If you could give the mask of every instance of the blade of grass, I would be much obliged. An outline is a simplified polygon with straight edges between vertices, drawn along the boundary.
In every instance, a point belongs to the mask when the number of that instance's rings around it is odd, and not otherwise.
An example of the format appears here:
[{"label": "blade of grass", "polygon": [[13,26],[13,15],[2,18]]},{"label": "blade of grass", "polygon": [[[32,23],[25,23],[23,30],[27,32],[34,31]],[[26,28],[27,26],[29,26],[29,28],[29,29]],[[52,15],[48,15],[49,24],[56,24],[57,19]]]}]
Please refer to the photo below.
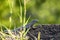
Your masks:
[{"label": "blade of grass", "polygon": [[26,30],[26,33],[25,31],[23,36],[25,37],[28,32],[30,29],[30,28]]},{"label": "blade of grass", "polygon": [[40,32],[38,32],[38,40],[40,40]]},{"label": "blade of grass", "polygon": [[25,23],[25,25],[26,25],[31,17],[30,15],[29,17]]},{"label": "blade of grass", "polygon": [[[13,12],[14,3],[14,0],[8,0],[9,7],[10,11],[11,16]],[[12,16],[9,17],[10,27],[8,28],[11,28],[12,22]]]},{"label": "blade of grass", "polygon": [[26,17],[26,0],[24,0],[24,23],[25,25]]},{"label": "blade of grass", "polygon": [[22,9],[21,0],[19,0],[20,4],[20,16],[19,14],[20,18],[20,23],[22,23]]}]

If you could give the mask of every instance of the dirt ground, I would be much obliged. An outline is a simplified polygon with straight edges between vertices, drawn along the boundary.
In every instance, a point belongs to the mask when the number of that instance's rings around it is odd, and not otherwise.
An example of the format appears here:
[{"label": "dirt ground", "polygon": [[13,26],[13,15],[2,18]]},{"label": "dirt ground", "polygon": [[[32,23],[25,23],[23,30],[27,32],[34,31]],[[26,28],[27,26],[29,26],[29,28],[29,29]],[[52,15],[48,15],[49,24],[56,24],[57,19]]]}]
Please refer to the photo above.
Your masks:
[{"label": "dirt ground", "polygon": [[41,24],[43,25],[40,24],[38,25],[36,25],[35,29],[34,27],[29,30],[28,34],[27,35],[31,38],[28,40],[36,40],[36,39],[38,36],[38,32],[40,32],[40,39],[43,40],[60,40],[60,25],[58,24]]}]

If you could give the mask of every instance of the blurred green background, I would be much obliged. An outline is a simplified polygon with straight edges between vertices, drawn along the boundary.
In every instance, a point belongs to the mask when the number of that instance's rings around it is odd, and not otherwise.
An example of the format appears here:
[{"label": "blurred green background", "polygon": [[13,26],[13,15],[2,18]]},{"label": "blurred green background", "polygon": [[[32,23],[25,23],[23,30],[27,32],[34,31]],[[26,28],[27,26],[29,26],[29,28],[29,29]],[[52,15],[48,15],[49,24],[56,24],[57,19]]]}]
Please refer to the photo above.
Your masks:
[{"label": "blurred green background", "polygon": [[[26,21],[30,15],[31,16],[29,20],[30,21],[34,19],[38,19],[40,24],[60,24],[60,0],[26,0]],[[21,9],[20,6],[22,6],[22,10],[23,9],[22,11],[25,11],[24,10],[24,4],[23,0],[0,0],[0,24],[4,25],[8,27],[9,27],[10,24],[13,26],[17,26],[17,27],[21,25],[20,20],[20,16],[21,10],[19,9]],[[11,17],[12,18],[12,22],[10,23],[9,18]],[[11,11],[12,8],[12,14],[11,14],[10,10]],[[21,15],[23,16],[25,14]],[[24,12],[21,12],[23,13],[24,13]],[[21,5],[20,4],[21,2]]]}]

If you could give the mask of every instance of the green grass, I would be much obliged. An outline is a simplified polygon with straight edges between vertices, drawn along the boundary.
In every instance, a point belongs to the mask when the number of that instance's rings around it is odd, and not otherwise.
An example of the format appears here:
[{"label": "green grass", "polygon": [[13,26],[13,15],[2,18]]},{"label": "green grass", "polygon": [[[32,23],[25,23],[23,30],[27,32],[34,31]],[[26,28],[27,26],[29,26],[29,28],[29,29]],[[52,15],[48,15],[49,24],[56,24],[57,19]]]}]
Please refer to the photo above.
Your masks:
[{"label": "green grass", "polygon": [[[27,34],[27,32],[29,31],[29,29],[27,31],[25,31],[25,28],[24,29],[24,30],[19,32],[19,35],[15,35],[12,33],[10,29],[12,27],[12,24],[11,25],[13,19],[12,19],[12,16],[9,17],[10,25],[9,25],[9,28],[6,27],[7,26],[1,25],[4,26],[8,30],[9,35],[8,34],[6,34],[3,32],[2,28],[1,28],[0,34],[1,34],[1,40],[10,40],[10,39],[15,39],[15,40],[18,40],[19,39],[19,40],[28,40],[28,38],[26,38],[26,34]],[[24,17],[22,15],[23,10],[22,10],[22,6],[20,1],[20,13],[21,15],[18,16],[20,17],[20,23],[22,23],[22,26],[24,26],[25,27],[25,25],[28,23],[28,21],[29,21],[30,17],[27,19],[27,21],[26,21],[26,1],[24,0]],[[13,7],[14,7],[14,0],[7,0],[9,4],[10,12],[12,14],[13,13]],[[10,38],[7,38],[7,37],[10,37]],[[18,0],[21,1],[21,0]],[[21,35],[19,36],[19,35]]]},{"label": "green grass", "polygon": [[[22,26],[24,26],[24,30],[23,30],[19,32],[19,35],[15,35],[11,32],[10,28],[12,27],[12,21],[13,21],[13,19],[12,16],[9,17],[9,22],[10,22],[9,28],[6,27],[5,25],[1,24],[1,26],[4,26],[8,30],[9,35],[4,33],[1,27],[0,35],[1,34],[1,40],[11,40],[11,39],[15,39],[15,40],[28,40],[30,38],[26,36],[27,32],[29,31],[29,29],[27,29],[27,31],[25,31],[26,30],[25,26],[28,22],[31,16],[26,20],[26,0],[24,0],[24,11],[23,11],[23,8],[21,4],[22,3],[21,0],[18,1],[20,2],[20,14],[19,17],[20,17],[20,22],[22,24]],[[10,12],[11,14],[13,14],[14,0],[7,0],[9,4]],[[38,40],[40,40],[40,36],[38,36]],[[21,13],[24,12],[24,15]],[[40,33],[37,34],[40,35]],[[23,16],[22,15],[23,15]],[[19,35],[20,35],[20,36]],[[9,38],[8,38],[9,37]]]}]

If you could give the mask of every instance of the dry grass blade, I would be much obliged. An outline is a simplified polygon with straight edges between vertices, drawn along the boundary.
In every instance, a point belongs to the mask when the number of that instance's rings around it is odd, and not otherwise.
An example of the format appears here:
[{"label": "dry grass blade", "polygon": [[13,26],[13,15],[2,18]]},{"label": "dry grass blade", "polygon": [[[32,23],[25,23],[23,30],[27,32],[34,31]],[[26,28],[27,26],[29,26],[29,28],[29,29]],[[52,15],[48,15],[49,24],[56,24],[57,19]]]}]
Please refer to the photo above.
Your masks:
[{"label": "dry grass blade", "polygon": [[40,40],[40,31],[38,34],[38,40]]}]

